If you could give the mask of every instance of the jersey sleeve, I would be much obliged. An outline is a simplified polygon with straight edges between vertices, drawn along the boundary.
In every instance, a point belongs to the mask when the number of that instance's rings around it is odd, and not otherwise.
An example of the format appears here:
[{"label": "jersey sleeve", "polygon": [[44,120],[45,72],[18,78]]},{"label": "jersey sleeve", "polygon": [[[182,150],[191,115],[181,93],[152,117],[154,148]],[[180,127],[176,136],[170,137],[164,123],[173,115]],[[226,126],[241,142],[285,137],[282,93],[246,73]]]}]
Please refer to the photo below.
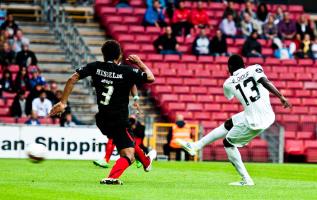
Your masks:
[{"label": "jersey sleeve", "polygon": [[82,79],[83,79],[87,77],[92,75],[94,72],[95,67],[93,67],[97,64],[95,63],[89,63],[85,66],[83,66],[76,69],[76,71],[79,75],[81,80]]},{"label": "jersey sleeve", "polygon": [[253,70],[252,68],[253,72],[253,77],[255,80],[256,81],[257,81],[262,78],[267,78],[267,76],[265,74],[263,69],[261,65],[254,65]]},{"label": "jersey sleeve", "polygon": [[139,69],[131,67],[130,69],[130,73],[133,79],[135,84],[143,84],[147,82],[147,74]]},{"label": "jersey sleeve", "polygon": [[224,92],[225,97],[229,100],[231,100],[234,96],[234,95],[231,91],[227,83],[227,81],[226,81],[223,86]]}]

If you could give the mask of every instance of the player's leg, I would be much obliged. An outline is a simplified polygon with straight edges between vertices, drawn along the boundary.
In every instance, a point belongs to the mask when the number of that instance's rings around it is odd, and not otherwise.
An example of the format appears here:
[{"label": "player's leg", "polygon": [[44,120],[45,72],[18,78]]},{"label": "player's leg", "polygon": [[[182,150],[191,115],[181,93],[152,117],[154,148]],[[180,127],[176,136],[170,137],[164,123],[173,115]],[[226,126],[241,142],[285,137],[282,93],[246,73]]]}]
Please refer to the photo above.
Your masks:
[{"label": "player's leg", "polygon": [[205,146],[219,139],[224,138],[229,131],[233,126],[233,124],[232,119],[228,119],[225,123],[216,128],[211,131],[198,141],[192,143],[181,140],[178,140],[178,142],[182,147],[185,150],[191,155],[194,156],[198,150],[200,150]]},{"label": "player's leg", "polygon": [[151,169],[152,165],[152,161],[156,158],[157,154],[156,150],[151,150],[146,156],[144,152],[140,147],[141,146],[135,145],[135,154],[138,159],[142,164],[144,168],[144,171],[149,172]]},{"label": "player's leg", "polygon": [[105,155],[103,159],[101,159],[93,161],[93,163],[97,166],[104,167],[102,168],[107,168],[111,165],[109,164],[110,158],[114,150],[115,146],[114,142],[113,144],[113,139],[109,138],[105,149]]}]

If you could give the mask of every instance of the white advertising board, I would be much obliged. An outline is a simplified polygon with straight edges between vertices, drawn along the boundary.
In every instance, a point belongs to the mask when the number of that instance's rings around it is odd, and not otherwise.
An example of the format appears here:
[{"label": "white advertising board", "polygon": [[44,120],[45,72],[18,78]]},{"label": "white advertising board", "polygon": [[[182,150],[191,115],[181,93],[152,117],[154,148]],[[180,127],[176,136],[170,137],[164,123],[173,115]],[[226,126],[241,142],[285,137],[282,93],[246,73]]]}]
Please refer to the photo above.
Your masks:
[{"label": "white advertising board", "polygon": [[[97,128],[89,128],[87,127],[73,128],[51,127],[39,126],[0,126],[0,158],[26,158],[26,150],[28,145],[32,143],[39,143],[44,145],[47,147],[48,151],[47,159],[67,159],[90,160],[99,159],[104,157],[106,144],[108,140],[106,136],[102,135]],[[113,160],[118,159],[117,151],[115,150],[111,158]]]}]

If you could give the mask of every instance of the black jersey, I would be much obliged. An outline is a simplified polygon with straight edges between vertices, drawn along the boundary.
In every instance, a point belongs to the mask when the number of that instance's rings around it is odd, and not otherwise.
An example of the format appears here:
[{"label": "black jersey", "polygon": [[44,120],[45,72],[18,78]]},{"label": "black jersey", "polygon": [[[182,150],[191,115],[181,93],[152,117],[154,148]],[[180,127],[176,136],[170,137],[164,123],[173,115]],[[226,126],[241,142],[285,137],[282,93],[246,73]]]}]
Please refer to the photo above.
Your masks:
[{"label": "black jersey", "polygon": [[91,76],[92,80],[94,86],[96,91],[98,108],[100,113],[104,113],[115,118],[119,115],[121,119],[127,118],[128,112],[129,96],[131,88],[135,84],[144,84],[147,80],[147,74],[138,69],[127,65],[118,65],[112,62],[100,62],[96,62],[90,63],[85,66],[78,69],[75,71],[79,74],[81,79]]}]

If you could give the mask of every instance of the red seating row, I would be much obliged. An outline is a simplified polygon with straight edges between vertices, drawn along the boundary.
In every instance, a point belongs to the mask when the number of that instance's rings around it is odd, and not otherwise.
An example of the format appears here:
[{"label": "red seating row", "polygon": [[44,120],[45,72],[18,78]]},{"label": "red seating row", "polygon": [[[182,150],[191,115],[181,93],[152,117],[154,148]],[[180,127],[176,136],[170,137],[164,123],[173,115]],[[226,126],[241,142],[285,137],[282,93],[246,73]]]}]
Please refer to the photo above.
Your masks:
[{"label": "red seating row", "polygon": [[309,162],[317,162],[317,140],[305,140],[307,141],[301,140],[286,140],[285,143],[285,152],[290,155],[306,155],[306,161]]},{"label": "red seating row", "polygon": [[[4,116],[0,117],[0,123],[13,124],[19,123],[20,124],[24,124],[28,119],[29,118],[23,117],[19,118],[9,117],[2,117]],[[43,124],[60,124],[59,119],[45,118],[39,118],[40,123]]]}]

